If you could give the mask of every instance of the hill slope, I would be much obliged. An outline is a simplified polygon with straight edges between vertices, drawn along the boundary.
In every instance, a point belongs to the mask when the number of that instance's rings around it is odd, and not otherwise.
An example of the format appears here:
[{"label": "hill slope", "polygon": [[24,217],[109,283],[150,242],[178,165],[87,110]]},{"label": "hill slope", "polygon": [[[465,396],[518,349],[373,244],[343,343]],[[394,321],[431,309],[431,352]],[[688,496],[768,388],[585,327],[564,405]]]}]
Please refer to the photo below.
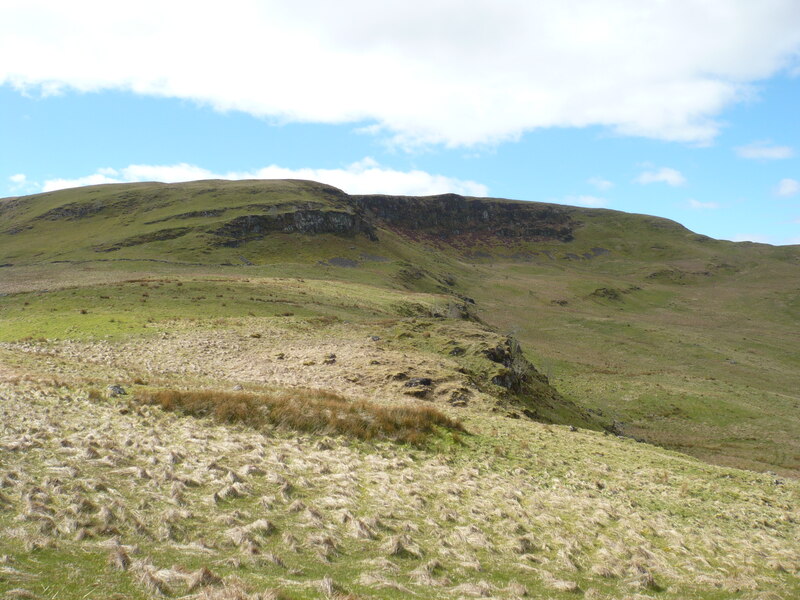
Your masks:
[{"label": "hill slope", "polygon": [[[332,187],[305,181],[205,181],[182,184],[138,184],[89,187],[0,201],[0,259],[3,290],[10,291],[123,280],[144,273],[223,275],[232,279],[287,276],[366,284],[372,288],[432,293],[446,311],[467,314],[520,340],[528,355],[572,402],[591,409],[600,424],[722,464],[797,473],[800,466],[800,397],[800,248],[716,241],[693,233],[673,222],[648,216],[534,203],[447,195],[425,198],[350,196]],[[4,339],[66,337],[32,316],[33,302],[22,320],[6,322]],[[238,307],[213,307],[222,314],[236,314]],[[5,318],[17,299],[3,300]]]}]

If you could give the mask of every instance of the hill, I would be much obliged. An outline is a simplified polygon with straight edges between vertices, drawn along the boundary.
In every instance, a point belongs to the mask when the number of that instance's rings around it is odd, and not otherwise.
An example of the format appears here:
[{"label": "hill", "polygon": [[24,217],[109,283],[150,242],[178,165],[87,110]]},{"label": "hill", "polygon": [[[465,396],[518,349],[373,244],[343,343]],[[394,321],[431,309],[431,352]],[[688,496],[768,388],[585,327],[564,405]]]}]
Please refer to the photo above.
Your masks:
[{"label": "hill", "polygon": [[[117,281],[162,273],[242,278],[297,278],[365,284],[372,289],[433,294],[428,301],[468,315],[517,340],[565,398],[594,412],[595,420],[641,439],[683,451],[717,463],[796,474],[800,466],[798,391],[800,387],[800,248],[717,241],[693,233],[674,222],[653,217],[537,203],[445,195],[425,198],[350,196],[330,186],[304,181],[203,181],[184,184],[132,184],[89,187],[0,201],[0,248],[4,290],[38,292],[36,288]],[[28,309],[24,319],[7,321],[4,340],[65,337],[50,313],[45,327]],[[234,315],[238,306],[208,308]]]},{"label": "hill", "polygon": [[189,597],[209,600],[283,598],[675,598],[795,598],[800,592],[798,547],[800,336],[798,330],[800,249],[713,241],[662,218],[490,198],[355,196],[306,180],[99,186],[0,200],[0,592],[11,598]]}]

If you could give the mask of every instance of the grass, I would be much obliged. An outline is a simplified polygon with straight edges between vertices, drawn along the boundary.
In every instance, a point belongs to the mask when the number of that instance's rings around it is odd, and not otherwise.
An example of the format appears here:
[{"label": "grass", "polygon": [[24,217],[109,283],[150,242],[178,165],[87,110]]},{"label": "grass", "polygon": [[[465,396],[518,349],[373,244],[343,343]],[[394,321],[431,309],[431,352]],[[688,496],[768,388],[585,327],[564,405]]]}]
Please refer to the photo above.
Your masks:
[{"label": "grass", "polygon": [[157,588],[167,597],[235,598],[254,600],[271,590],[293,600],[327,598],[332,590],[359,598],[460,597],[545,597],[564,600],[578,596],[606,600],[644,595],[666,600],[792,598],[800,591],[797,556],[798,482],[704,464],[680,454],[591,431],[570,431],[568,427],[528,423],[478,411],[464,417],[471,434],[440,453],[380,440],[355,445],[346,437],[253,428],[186,417],[155,405],[129,405],[125,398],[91,400],[80,390],[25,383],[0,385],[4,427],[0,440],[3,465],[0,469],[0,597],[20,588],[37,597],[81,598],[90,592],[104,597],[151,598]]},{"label": "grass", "polygon": [[[680,286],[647,278],[657,267],[631,257],[603,257],[577,264],[532,265],[497,261],[490,271],[484,270],[485,286],[474,291],[481,318],[517,335],[559,390],[570,398],[620,423],[628,434],[725,465],[797,475],[800,471],[799,429],[800,349],[797,345],[797,313],[792,300],[792,264],[753,255],[744,260],[745,249],[733,246],[723,260],[738,265],[736,273],[709,268],[713,255],[690,269],[710,272]],[[641,287],[614,300],[593,296],[593,290],[604,288],[626,290]]]},{"label": "grass", "polygon": [[423,445],[431,435],[442,429],[458,432],[465,432],[463,425],[430,406],[383,406],[364,401],[351,401],[331,392],[306,389],[294,389],[268,394],[257,394],[202,390],[189,391],[175,390],[137,391],[136,401],[197,417],[212,417],[220,423],[241,423],[259,429],[271,425],[299,432],[327,435],[342,435],[364,440],[386,439],[413,445]]},{"label": "grass", "polygon": [[428,316],[447,307],[447,298],[430,294],[413,294],[379,290],[370,286],[333,281],[274,278],[217,277],[207,275],[186,280],[178,277],[124,280],[112,285],[92,285],[34,292],[22,292],[0,297],[0,341],[20,341],[74,339],[119,339],[158,332],[172,321],[183,320],[214,327],[214,319],[230,319],[244,316],[346,319],[399,316]]}]

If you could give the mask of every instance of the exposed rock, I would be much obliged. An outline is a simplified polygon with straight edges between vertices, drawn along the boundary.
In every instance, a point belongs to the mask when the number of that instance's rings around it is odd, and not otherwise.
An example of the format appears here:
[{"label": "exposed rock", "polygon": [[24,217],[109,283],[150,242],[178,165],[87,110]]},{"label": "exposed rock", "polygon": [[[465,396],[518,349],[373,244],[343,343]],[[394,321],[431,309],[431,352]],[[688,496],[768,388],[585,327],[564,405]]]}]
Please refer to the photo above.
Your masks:
[{"label": "exposed rock", "polygon": [[410,387],[408,388],[417,387],[424,387],[431,386],[433,382],[431,378],[418,377],[414,377],[416,378],[412,378],[404,384],[404,387]]},{"label": "exposed rock", "polygon": [[573,238],[573,230],[577,225],[566,210],[558,206],[509,201],[467,198],[453,193],[428,197],[410,197],[375,195],[351,196],[352,201],[368,215],[381,221],[390,228],[409,234],[424,233],[437,238],[449,240],[468,239],[475,236],[518,239],[532,241],[552,240],[569,241]]},{"label": "exposed rock", "polygon": [[508,409],[513,407],[530,419],[545,419],[550,409],[556,405],[569,404],[574,411],[584,415],[589,419],[588,413],[564,398],[551,386],[547,377],[541,373],[527,360],[518,342],[512,337],[508,337],[503,343],[483,350],[483,354],[491,361],[499,366],[497,370],[488,373],[486,377],[493,384],[506,390],[501,395],[501,404]]},{"label": "exposed rock", "polygon": [[433,390],[432,386],[433,384],[432,379],[423,377],[415,377],[408,380],[404,385],[404,393],[422,399],[427,398]]},{"label": "exposed rock", "polygon": [[210,233],[220,238],[218,243],[223,246],[235,247],[249,241],[260,239],[271,233],[292,233],[321,234],[326,233],[349,236],[362,234],[372,240],[377,240],[374,228],[358,214],[340,211],[306,210],[297,210],[273,214],[252,214],[235,218]]},{"label": "exposed rock", "polygon": [[112,384],[107,387],[109,397],[114,398],[120,396],[128,395],[127,394],[126,390],[120,385]]}]

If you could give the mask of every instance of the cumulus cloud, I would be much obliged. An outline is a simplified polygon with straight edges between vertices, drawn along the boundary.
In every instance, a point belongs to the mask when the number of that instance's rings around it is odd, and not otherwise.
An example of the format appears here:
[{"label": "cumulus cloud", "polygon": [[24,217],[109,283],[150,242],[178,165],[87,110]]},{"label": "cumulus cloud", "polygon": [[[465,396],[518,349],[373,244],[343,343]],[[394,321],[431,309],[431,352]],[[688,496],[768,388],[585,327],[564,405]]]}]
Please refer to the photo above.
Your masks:
[{"label": "cumulus cloud", "polygon": [[666,167],[659,168],[661,169],[642,172],[635,181],[641,184],[664,183],[674,187],[681,186],[685,184],[687,180],[678,170]]},{"label": "cumulus cloud", "polygon": [[560,199],[549,199],[548,201],[553,203],[562,204],[573,206],[581,206],[593,208],[602,208],[608,206],[608,202],[606,199],[588,195],[571,195]]},{"label": "cumulus cloud", "polygon": [[604,191],[610,189],[614,187],[614,183],[605,179],[597,177],[592,177],[587,180],[588,183],[598,189]]},{"label": "cumulus cloud", "polygon": [[703,202],[692,199],[688,200],[689,207],[695,210],[700,210],[715,209],[719,208],[719,204],[715,202]]},{"label": "cumulus cloud", "polygon": [[765,160],[771,160],[791,158],[795,153],[792,147],[775,145],[768,141],[758,141],[744,146],[740,146],[735,148],[736,153],[741,157],[750,159]]},{"label": "cumulus cloud", "polygon": [[384,167],[369,157],[340,169],[317,169],[309,168],[293,169],[272,165],[252,171],[216,173],[198,166],[184,163],[173,165],[132,165],[119,169],[107,168],[99,169],[96,173],[72,179],[54,179],[46,181],[42,187],[42,191],[50,191],[67,188],[99,184],[151,181],[170,182],[190,181],[204,179],[307,179],[329,184],[353,194],[372,193],[406,195],[429,195],[445,193],[455,193],[472,196],[488,196],[488,187],[477,182],[428,173],[420,170],[402,171]]},{"label": "cumulus cloud", "polygon": [[9,183],[7,189],[13,194],[25,193],[37,189],[37,184],[29,180],[26,174],[22,173],[18,173],[10,176],[8,178]]},{"label": "cumulus cloud", "polygon": [[140,94],[193,100],[220,110],[236,110],[279,121],[356,124],[406,145],[431,144],[465,146],[510,140],[534,128],[604,126],[619,134],[706,144],[719,132],[718,114],[730,104],[753,97],[751,85],[782,70],[795,68],[800,47],[800,4],[795,0],[736,1],[728,0],[503,0],[436,0],[357,0],[286,2],[279,0],[229,0],[223,4],[152,0],[111,4],[97,0],[8,0],[0,8],[0,81],[30,93],[57,93],[61,91],[125,90]]},{"label": "cumulus cloud", "polygon": [[784,178],[779,183],[776,189],[776,195],[784,197],[790,197],[800,193],[800,181],[789,178]]}]

